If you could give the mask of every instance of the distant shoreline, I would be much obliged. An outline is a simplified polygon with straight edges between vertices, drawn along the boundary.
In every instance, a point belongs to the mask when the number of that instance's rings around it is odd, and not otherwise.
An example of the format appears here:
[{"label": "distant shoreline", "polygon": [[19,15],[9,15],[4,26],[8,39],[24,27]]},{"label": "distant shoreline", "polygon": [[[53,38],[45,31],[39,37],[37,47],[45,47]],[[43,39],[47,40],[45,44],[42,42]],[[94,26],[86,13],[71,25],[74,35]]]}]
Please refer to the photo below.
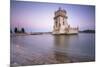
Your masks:
[{"label": "distant shoreline", "polygon": [[[25,35],[39,35],[48,34],[52,34],[52,32],[33,32],[29,33],[25,32],[26,33],[10,33],[10,35],[16,35],[16,36],[20,35],[24,36]],[[95,30],[82,30],[84,31],[79,31],[79,33],[95,33]]]},{"label": "distant shoreline", "polygon": [[[25,33],[26,34],[22,33],[10,34],[11,35],[20,36],[33,35],[40,35],[49,34],[53,34],[50,32],[51,33],[47,32],[41,32],[43,33],[38,32],[36,33],[27,34]],[[79,34],[82,33],[91,33],[96,34],[92,32],[79,32]]]},{"label": "distant shoreline", "polygon": [[79,33],[95,33],[95,30],[82,30],[84,31],[79,31]]}]

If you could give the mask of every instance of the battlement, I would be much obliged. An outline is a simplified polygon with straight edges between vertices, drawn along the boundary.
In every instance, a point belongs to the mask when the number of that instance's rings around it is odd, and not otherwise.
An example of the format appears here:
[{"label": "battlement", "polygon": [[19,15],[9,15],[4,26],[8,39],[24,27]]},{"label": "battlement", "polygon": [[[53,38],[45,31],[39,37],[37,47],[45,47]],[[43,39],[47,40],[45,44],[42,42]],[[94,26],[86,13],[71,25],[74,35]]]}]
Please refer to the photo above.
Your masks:
[{"label": "battlement", "polygon": [[60,7],[59,10],[55,11],[55,15],[54,19],[60,16],[67,18],[66,14],[68,13],[63,9],[63,11]]}]

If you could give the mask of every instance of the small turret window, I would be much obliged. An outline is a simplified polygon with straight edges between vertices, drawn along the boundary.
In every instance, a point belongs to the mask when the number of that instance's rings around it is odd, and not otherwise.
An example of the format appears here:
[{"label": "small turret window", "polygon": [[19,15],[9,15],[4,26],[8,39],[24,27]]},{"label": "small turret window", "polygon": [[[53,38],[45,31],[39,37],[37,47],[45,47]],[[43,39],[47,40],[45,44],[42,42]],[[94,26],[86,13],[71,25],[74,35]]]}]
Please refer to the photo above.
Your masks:
[{"label": "small turret window", "polygon": [[63,24],[64,26],[64,21]]},{"label": "small turret window", "polygon": [[57,21],[56,23],[56,28],[57,26]]},{"label": "small turret window", "polygon": [[61,26],[60,22],[59,24],[59,28]]}]

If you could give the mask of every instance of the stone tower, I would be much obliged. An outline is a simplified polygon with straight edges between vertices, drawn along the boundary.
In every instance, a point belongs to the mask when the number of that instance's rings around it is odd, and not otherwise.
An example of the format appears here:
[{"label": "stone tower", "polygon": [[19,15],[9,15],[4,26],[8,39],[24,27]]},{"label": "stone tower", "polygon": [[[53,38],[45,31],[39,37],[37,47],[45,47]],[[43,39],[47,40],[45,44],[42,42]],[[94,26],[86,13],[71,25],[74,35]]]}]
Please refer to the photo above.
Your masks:
[{"label": "stone tower", "polygon": [[59,8],[56,12],[55,10],[55,14],[53,15],[55,15],[54,20],[53,33],[54,34],[66,34],[73,33],[77,33],[76,28],[70,28],[70,25],[68,25],[67,18],[68,18],[67,13],[64,9]]}]

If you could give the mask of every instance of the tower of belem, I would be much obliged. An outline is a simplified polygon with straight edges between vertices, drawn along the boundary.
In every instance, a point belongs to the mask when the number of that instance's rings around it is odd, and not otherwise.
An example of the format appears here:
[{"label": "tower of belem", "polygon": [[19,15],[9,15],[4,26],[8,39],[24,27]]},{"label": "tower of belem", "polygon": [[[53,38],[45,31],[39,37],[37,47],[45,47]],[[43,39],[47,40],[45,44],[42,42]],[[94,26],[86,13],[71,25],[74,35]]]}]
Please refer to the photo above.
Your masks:
[{"label": "tower of belem", "polygon": [[67,21],[68,18],[67,13],[63,8],[63,11],[60,7],[57,11],[55,11],[54,23],[53,30],[53,34],[77,34],[78,32],[78,27],[73,28],[71,27],[70,26]]}]

